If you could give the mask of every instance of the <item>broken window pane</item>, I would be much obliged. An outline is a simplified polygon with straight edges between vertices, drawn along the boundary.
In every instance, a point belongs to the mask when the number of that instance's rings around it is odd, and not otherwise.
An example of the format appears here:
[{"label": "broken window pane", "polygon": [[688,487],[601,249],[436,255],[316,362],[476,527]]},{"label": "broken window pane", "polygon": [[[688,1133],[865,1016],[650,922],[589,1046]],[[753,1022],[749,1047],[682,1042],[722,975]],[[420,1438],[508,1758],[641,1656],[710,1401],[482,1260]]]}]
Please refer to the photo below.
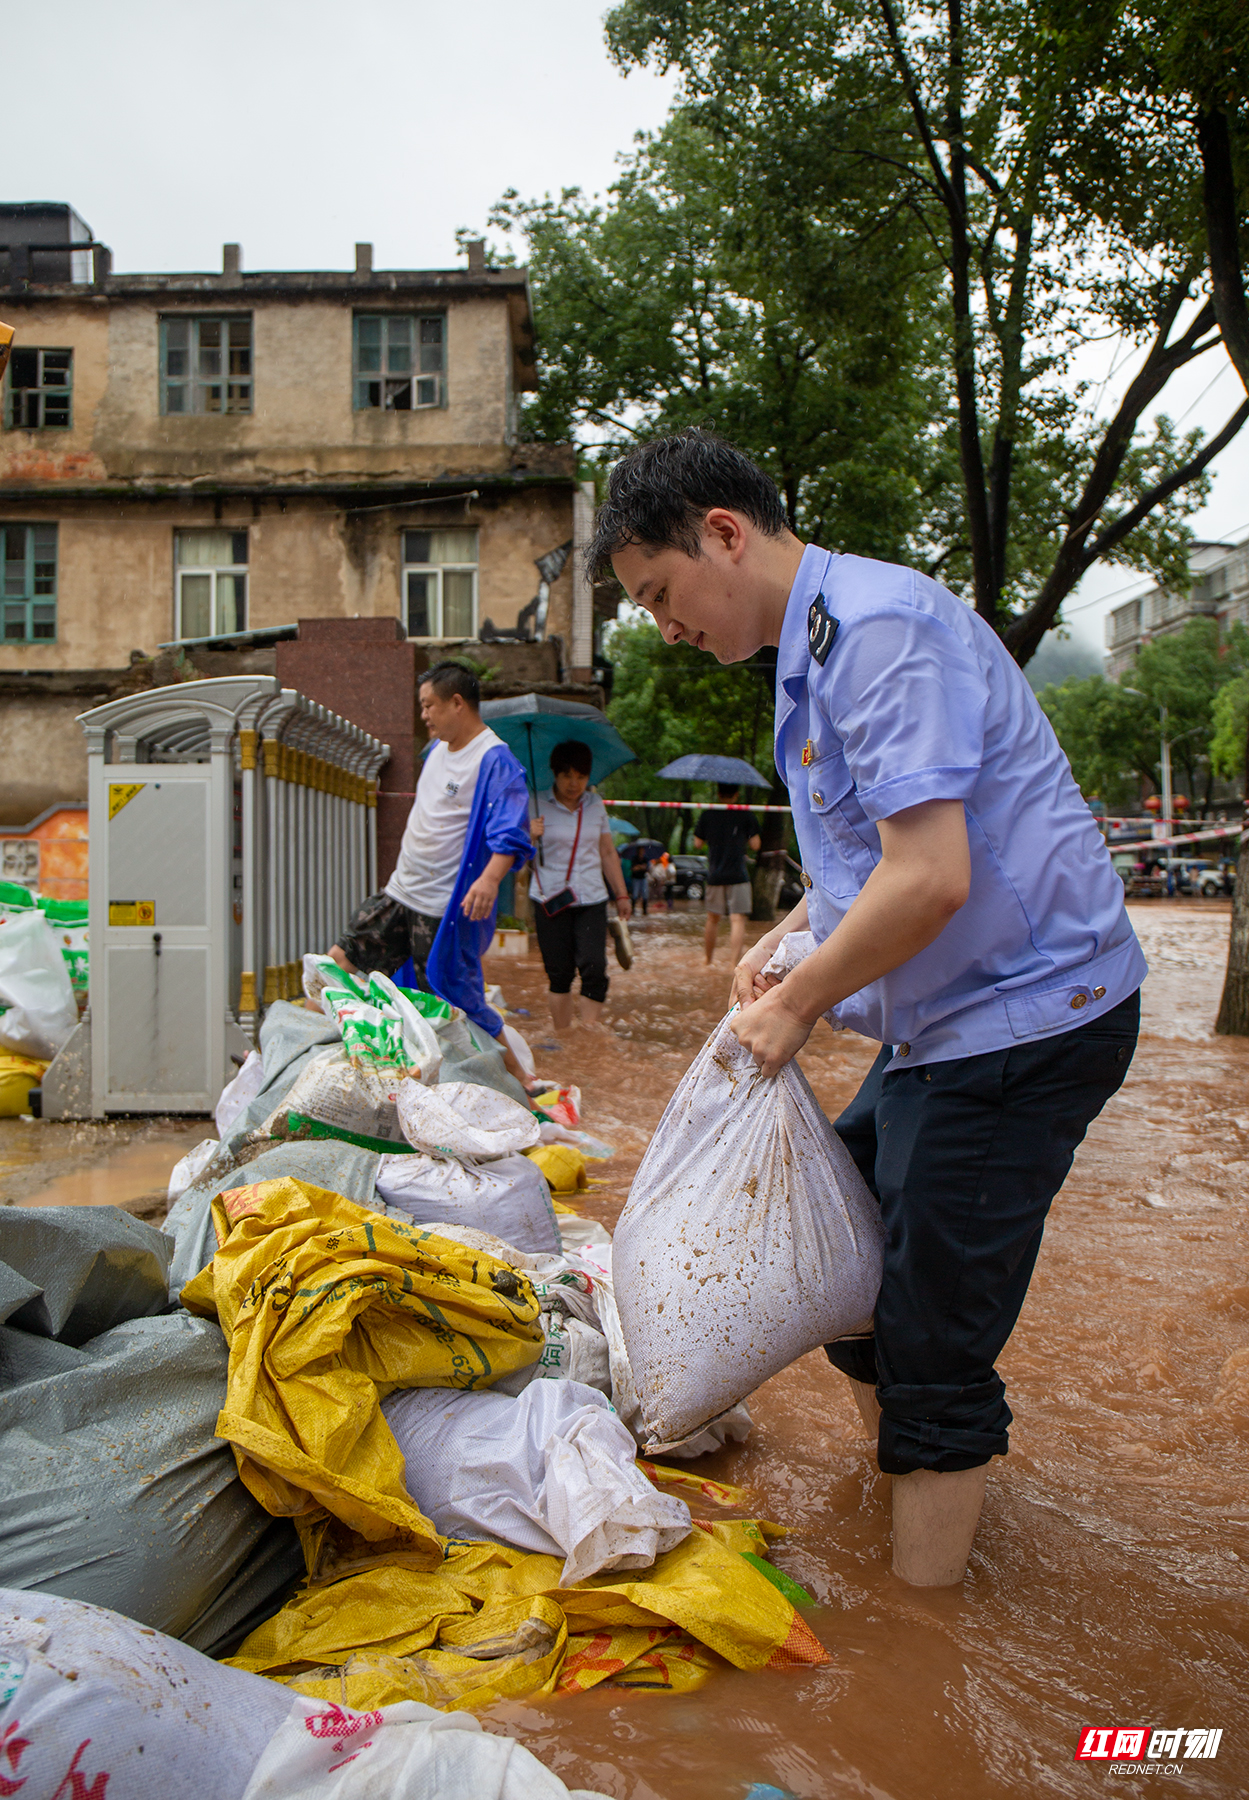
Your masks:
[{"label": "broken window pane", "polygon": [[[357,313],[354,320],[353,366],[355,406],[357,410],[377,409],[402,411],[442,405],[444,317],[393,313]],[[416,383],[405,379],[418,364],[421,378]],[[380,373],[393,379],[381,381],[367,379]]]},{"label": "broken window pane", "polygon": [[5,424],[10,429],[68,428],[71,424],[72,350],[22,347],[14,352],[10,361]]}]

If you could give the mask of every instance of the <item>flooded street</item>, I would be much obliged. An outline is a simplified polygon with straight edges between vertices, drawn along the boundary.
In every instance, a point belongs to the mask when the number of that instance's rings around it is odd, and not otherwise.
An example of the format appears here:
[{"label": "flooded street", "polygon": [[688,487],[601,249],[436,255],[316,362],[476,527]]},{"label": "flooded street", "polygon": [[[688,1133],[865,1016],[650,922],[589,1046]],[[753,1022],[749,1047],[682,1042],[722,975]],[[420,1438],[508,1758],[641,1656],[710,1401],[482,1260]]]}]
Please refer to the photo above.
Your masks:
[{"label": "flooded street", "polygon": [[[1131,913],[1150,961],[1141,1044],[1124,1089],[1094,1126],[1056,1203],[1022,1319],[999,1365],[1015,1415],[1009,1458],[996,1460],[965,1590],[919,1593],[889,1573],[887,1491],[843,1380],[817,1351],[768,1383],[751,1402],[757,1428],[748,1442],[692,1466],[749,1490],[752,1511],[790,1529],[774,1560],[817,1597],[809,1621],[833,1658],[825,1667],[746,1674],[726,1668],[700,1691],[680,1698],[599,1689],[567,1699],[496,1707],[491,1721],[518,1736],[569,1785],[594,1787],[618,1800],[743,1800],[755,1782],[810,1800],[972,1800],[1124,1790],[1237,1796],[1248,1790],[1246,1576],[1249,1557],[1249,1290],[1244,1227],[1249,1174],[1249,1042],[1212,1036],[1226,953],[1226,903],[1137,903]],[[727,949],[709,972],[701,958],[702,911],[641,922],[632,972],[613,971],[607,1031],[552,1042],[538,956],[490,961],[544,1072],[581,1086],[586,1128],[618,1148],[580,1209],[614,1225],[636,1166],[675,1084],[726,1006]],[[144,1209],[177,1159],[212,1127],[205,1121],[75,1127],[0,1121],[0,1197],[23,1205],[99,1201]],[[1087,1725],[1225,1729],[1216,1761],[1185,1761],[1182,1774],[1147,1776],[1072,1761],[1080,1730]],[[820,1026],[800,1061],[823,1107],[833,1118],[853,1093],[877,1046]]]},{"label": "flooded street", "polygon": [[[994,1800],[1003,1795],[1084,1795],[1103,1786],[1231,1796],[1249,1789],[1249,1752],[1242,1723],[1249,1678],[1246,1578],[1249,1550],[1249,1294],[1244,1225],[1249,1172],[1249,1043],[1211,1036],[1226,958],[1227,906],[1142,903],[1132,913],[1150,962],[1141,1045],[1124,1089],[1094,1126],[1054,1207],[1024,1315],[1000,1364],[1015,1414],[1010,1457],[996,1460],[965,1591],[918,1594],[889,1573],[887,1493],[843,1380],[817,1351],[767,1384],[752,1403],[757,1428],[750,1441],[695,1466],[748,1489],[758,1511],[791,1529],[774,1558],[820,1601],[810,1622],[834,1658],[829,1666],[789,1673],[728,1671],[686,1698],[600,1691],[565,1701],[505,1709],[506,1724],[567,1781],[631,1800],[737,1800],[759,1781],[811,1800],[870,1794],[878,1800]],[[728,963],[703,971],[700,916],[674,917],[641,928],[634,970],[613,980],[613,1034],[569,1057],[537,1056],[582,1085],[587,1126],[622,1148],[586,1208],[612,1224],[627,1194],[628,1177],[678,1077],[723,1009]],[[1082,1726],[1225,1727],[1218,1759],[1186,1763],[1182,1775],[1140,1777],[1072,1762]],[[825,1110],[834,1118],[869,1065],[876,1046],[820,1027],[800,1060]],[[531,1042],[547,1038],[536,959],[514,971],[492,965],[513,1004],[532,1006]]]}]

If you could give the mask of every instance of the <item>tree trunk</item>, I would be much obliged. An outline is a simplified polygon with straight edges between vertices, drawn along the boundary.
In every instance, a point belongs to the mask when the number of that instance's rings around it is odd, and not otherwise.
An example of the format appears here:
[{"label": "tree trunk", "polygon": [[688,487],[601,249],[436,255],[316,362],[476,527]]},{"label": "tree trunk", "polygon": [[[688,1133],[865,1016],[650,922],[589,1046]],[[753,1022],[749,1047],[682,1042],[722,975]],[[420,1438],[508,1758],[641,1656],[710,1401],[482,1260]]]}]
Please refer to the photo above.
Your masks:
[{"label": "tree trunk", "polygon": [[[775,919],[785,872],[787,824],[786,815],[782,813],[764,813],[760,833],[761,846],[752,875],[752,920],[769,922]],[[777,774],[768,796],[768,805],[785,805],[788,801],[788,791]]]},{"label": "tree trunk", "polygon": [[1249,829],[1242,836],[1238,860],[1225,983],[1215,1030],[1222,1035],[1249,1036]]}]

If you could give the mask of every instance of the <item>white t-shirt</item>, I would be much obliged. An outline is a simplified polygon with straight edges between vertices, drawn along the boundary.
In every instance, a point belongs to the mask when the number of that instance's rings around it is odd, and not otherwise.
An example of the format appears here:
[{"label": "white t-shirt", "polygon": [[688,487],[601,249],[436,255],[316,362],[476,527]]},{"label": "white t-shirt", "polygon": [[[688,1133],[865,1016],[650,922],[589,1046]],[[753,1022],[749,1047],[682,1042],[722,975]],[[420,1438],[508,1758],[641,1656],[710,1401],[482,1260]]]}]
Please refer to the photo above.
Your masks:
[{"label": "white t-shirt", "polygon": [[487,750],[503,741],[487,726],[458,751],[452,753],[443,741],[437,741],[426,756],[400,849],[397,865],[384,891],[407,907],[432,917],[441,917],[450,901],[462,858],[480,764]]},{"label": "white t-shirt", "polygon": [[[544,818],[543,863],[535,859],[531,866],[531,892],[539,898],[550,898],[570,885],[575,891],[580,905],[598,904],[609,896],[602,868],[600,838],[610,827],[604,803],[592,789],[586,789],[579,809],[569,810],[555,795],[552,788],[539,796],[536,811]],[[569,865],[577,828],[578,810],[582,819],[580,838],[570,876]]]}]

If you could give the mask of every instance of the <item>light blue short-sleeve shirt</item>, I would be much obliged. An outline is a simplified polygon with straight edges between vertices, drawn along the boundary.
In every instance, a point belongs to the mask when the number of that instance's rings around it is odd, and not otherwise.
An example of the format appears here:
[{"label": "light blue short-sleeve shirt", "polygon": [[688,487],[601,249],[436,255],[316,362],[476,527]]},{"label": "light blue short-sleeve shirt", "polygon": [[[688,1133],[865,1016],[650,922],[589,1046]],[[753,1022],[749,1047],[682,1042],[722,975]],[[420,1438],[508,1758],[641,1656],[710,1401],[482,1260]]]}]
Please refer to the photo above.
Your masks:
[{"label": "light blue short-sleeve shirt", "polygon": [[811,928],[820,943],[831,935],[881,858],[877,821],[931,799],[963,800],[972,860],[970,897],[931,946],[834,1008],[839,1023],[896,1047],[891,1069],[967,1056],[1061,1033],[1107,1012],[1137,990],[1148,969],[1125,910],[1123,886],[1061,748],[1021,671],[992,628],[939,584],[911,569],[807,547],[790,595],[777,659],[776,763],[784,771],[804,867]]}]

